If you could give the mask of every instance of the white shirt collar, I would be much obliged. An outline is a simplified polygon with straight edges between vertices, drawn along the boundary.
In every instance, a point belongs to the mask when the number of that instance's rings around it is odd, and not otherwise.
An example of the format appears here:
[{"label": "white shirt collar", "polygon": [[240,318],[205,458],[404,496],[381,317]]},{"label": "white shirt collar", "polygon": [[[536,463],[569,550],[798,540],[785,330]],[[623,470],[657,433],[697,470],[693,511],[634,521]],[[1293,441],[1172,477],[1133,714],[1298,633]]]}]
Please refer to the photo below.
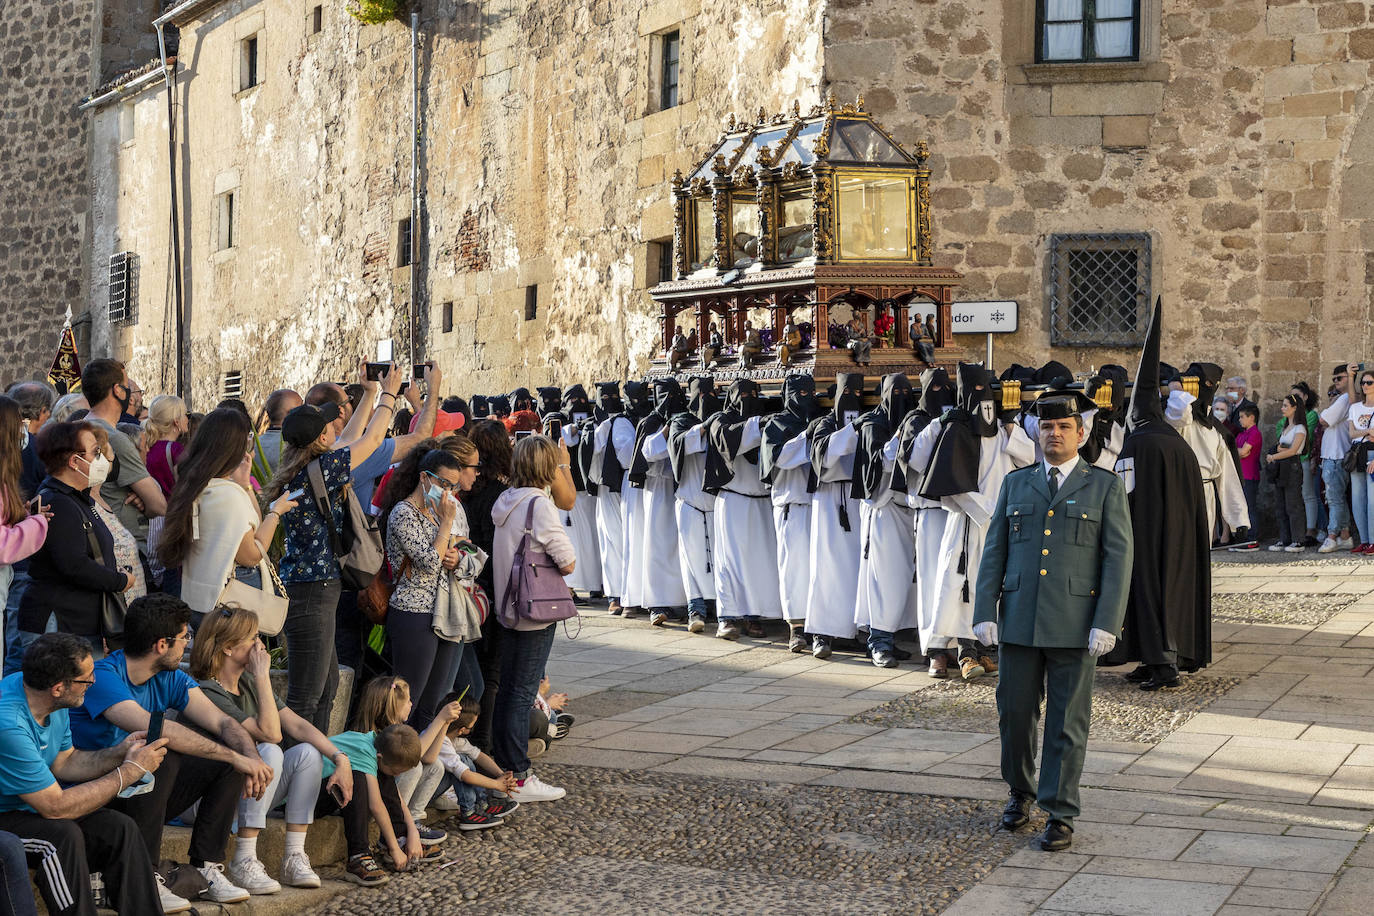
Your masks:
[{"label": "white shirt collar", "polygon": [[1057,467],[1059,470],[1059,482],[1061,486],[1069,477],[1075,469],[1080,459],[1079,455],[1076,451],[1069,460],[1059,465],[1053,465],[1046,459],[1042,460],[1047,481],[1050,476],[1049,472],[1051,467]]}]

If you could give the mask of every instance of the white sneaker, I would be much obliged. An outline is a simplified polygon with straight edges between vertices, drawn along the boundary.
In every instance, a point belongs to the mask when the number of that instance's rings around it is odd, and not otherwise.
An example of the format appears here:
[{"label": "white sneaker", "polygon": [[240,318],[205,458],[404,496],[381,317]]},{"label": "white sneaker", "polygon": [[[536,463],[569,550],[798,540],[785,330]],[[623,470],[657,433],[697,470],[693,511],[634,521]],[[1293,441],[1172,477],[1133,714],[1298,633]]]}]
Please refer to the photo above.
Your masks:
[{"label": "white sneaker", "polygon": [[255,857],[251,859],[232,861],[225,871],[226,879],[236,886],[245,890],[250,894],[263,895],[276,893],[281,890],[281,884],[270,877],[261,861]]},{"label": "white sneaker", "polygon": [[1286,549],[1286,545],[1281,542],[1276,542],[1276,543],[1269,545],[1267,549],[1270,552],[1281,552]]},{"label": "white sneaker", "polygon": [[225,877],[225,866],[221,863],[207,863],[198,869],[209,884],[208,890],[203,892],[202,896],[214,902],[223,904],[241,902],[249,899],[250,894],[247,890],[232,883]]},{"label": "white sneaker", "polygon": [[460,805],[452,788],[449,788],[432,802],[432,807],[441,811],[453,811],[460,810]]},{"label": "white sneaker", "polygon": [[563,798],[566,794],[565,789],[544,783],[532,773],[518,784],[516,788],[508,793],[508,797],[520,803],[550,801]]},{"label": "white sneaker", "polygon": [[301,888],[319,888],[321,884],[321,879],[313,870],[307,855],[302,852],[293,852],[286,855],[283,862],[281,874],[283,883],[289,886]]},{"label": "white sneaker", "polygon": [[1304,552],[1307,549],[1299,542],[1295,542],[1283,548],[1285,552],[1296,553]]},{"label": "white sneaker", "polygon": [[163,877],[155,872],[155,877],[158,888],[161,907],[164,914],[170,914],[184,912],[190,910],[192,906],[190,902],[172,892],[166,887]]},{"label": "white sneaker", "polygon": [[1318,553],[1325,554],[1335,552],[1338,548],[1338,542],[1334,539],[1328,536],[1323,542],[1318,549]]},{"label": "white sneaker", "polygon": [[1345,538],[1337,541],[1336,544],[1338,550],[1351,550],[1355,546],[1353,538]]}]

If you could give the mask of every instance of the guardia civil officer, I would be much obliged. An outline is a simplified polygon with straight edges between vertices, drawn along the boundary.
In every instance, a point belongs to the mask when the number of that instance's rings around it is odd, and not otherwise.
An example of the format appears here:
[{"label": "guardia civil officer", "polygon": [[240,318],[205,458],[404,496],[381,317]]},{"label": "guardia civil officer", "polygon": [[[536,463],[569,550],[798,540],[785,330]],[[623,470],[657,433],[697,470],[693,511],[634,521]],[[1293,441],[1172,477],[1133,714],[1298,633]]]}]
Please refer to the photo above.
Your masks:
[{"label": "guardia civil officer", "polygon": [[[1071,846],[1074,818],[1080,813],[1079,783],[1088,737],[1095,658],[1110,650],[1120,632],[1128,596],[1133,554],[1131,519],[1124,484],[1115,474],[1082,461],[1077,453],[1086,436],[1081,414],[1093,405],[1077,391],[1049,391],[1035,403],[1044,460],[1006,476],[988,532],[978,577],[973,630],[980,643],[1000,643],[1000,679],[997,687],[1002,773],[1011,790],[1002,818],[1003,826],[1013,831],[1027,824],[1032,796],[1051,818],[1038,842],[1047,851]],[[1037,791],[1034,783],[1036,730],[1041,697],[1046,699],[1045,739]]]}]

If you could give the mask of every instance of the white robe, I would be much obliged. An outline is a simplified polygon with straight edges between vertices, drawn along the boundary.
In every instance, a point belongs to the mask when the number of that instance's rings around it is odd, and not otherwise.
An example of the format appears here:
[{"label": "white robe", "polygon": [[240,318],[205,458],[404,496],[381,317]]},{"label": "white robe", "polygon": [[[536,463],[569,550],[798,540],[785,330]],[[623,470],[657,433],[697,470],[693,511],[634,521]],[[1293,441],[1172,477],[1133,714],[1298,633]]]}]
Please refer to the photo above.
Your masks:
[{"label": "white robe", "polygon": [[776,537],[780,593],[784,620],[800,625],[805,622],[809,593],[811,496],[807,491],[810,467],[807,457],[806,437],[803,433],[784,444],[776,458],[771,491],[773,523]]},{"label": "white robe", "polygon": [[[933,616],[921,620],[922,650],[951,647],[959,639],[973,639],[973,596],[987,528],[996,505],[1002,483],[1008,472],[1034,463],[1034,445],[1020,426],[1002,426],[996,436],[982,440],[978,473],[979,490],[943,498],[939,501],[948,512],[934,564],[929,555],[922,553],[919,576],[931,575],[934,579]],[[941,427],[933,422],[918,436],[913,448],[912,465],[927,468]]]},{"label": "white robe", "polygon": [[[602,572],[600,558],[596,498],[591,492],[577,492],[574,508],[567,512],[560,510],[559,514],[565,530],[573,544],[577,560],[574,572],[565,578],[571,588],[592,592],[602,590]],[[580,436],[576,426],[568,425],[563,428],[563,438],[570,450],[577,448]]]},{"label": "white robe", "polygon": [[[846,424],[829,437],[822,463],[823,468],[816,492],[812,496],[809,585],[806,631],[813,634],[851,639],[855,634],[854,609],[857,598],[860,551],[860,504],[850,494],[857,434],[853,426]],[[841,505],[846,509],[850,530],[845,531],[840,518]]]},{"label": "white robe", "polygon": [[854,619],[860,629],[876,629],[890,633],[918,626],[918,612],[914,554],[915,537],[914,510],[891,489],[899,437],[893,435],[883,450],[884,467],[878,490],[866,503],[862,512],[861,537],[862,548],[858,578],[858,590]]},{"label": "white robe", "polygon": [[[601,486],[596,501],[596,525],[598,537],[598,551],[601,562],[603,589],[608,597],[624,599],[626,584],[625,553],[625,513],[621,494]],[[634,427],[625,417],[616,417],[602,422],[595,429],[593,465],[600,468],[607,447],[613,448],[623,467],[633,450],[634,438]]]},{"label": "white robe", "polygon": [[716,600],[716,591],[713,570],[711,545],[713,534],[715,498],[703,490],[705,466],[705,441],[703,437],[703,428],[700,424],[683,433],[685,457],[675,495],[675,517],[677,525],[679,569],[687,599]]},{"label": "white robe", "polygon": [[783,616],[776,565],[776,538],[773,526],[768,488],[761,480],[758,465],[744,457],[744,453],[757,448],[761,442],[760,417],[750,417],[745,421],[736,457],[732,464],[735,476],[716,496],[714,527],[715,562],[714,571],[719,617],[730,618],[749,616],[777,619]]},{"label": "white robe", "polygon": [[687,604],[678,556],[678,538],[674,494],[675,484],[668,456],[667,439],[661,430],[646,438],[640,452],[649,462],[642,494],[644,525],[639,533],[643,560],[643,588],[642,605],[647,608],[682,608]]},{"label": "white robe", "polygon": [[1223,436],[1213,428],[1198,423],[1192,413],[1192,403],[1197,399],[1186,392],[1175,391],[1171,393],[1165,412],[1166,421],[1177,430],[1194,451],[1204,485],[1204,495],[1207,511],[1209,538],[1216,536],[1217,509],[1220,502],[1221,517],[1232,531],[1251,526],[1242,484]]},{"label": "white robe", "polygon": [[624,518],[622,546],[625,571],[625,582],[622,596],[622,605],[626,607],[647,607],[644,602],[644,577],[645,573],[643,531],[644,523],[643,490],[632,486],[629,480],[627,470],[622,481],[621,495]]}]

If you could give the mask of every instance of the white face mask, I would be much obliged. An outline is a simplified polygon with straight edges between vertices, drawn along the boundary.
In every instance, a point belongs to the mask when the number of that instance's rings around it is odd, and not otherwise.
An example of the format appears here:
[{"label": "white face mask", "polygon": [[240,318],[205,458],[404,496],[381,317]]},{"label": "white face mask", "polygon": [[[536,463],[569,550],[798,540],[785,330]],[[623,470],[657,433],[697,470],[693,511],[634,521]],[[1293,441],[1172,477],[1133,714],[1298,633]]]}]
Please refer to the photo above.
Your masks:
[{"label": "white face mask", "polygon": [[90,462],[87,474],[90,487],[100,487],[106,480],[111,469],[111,462],[102,453]]},{"label": "white face mask", "polygon": [[1214,417],[1219,420],[1226,420],[1230,413],[1223,407],[1215,407],[1212,412]]},{"label": "white face mask", "polygon": [[1225,397],[1232,402],[1238,402],[1241,396],[1240,392],[1236,391],[1225,391]]}]

